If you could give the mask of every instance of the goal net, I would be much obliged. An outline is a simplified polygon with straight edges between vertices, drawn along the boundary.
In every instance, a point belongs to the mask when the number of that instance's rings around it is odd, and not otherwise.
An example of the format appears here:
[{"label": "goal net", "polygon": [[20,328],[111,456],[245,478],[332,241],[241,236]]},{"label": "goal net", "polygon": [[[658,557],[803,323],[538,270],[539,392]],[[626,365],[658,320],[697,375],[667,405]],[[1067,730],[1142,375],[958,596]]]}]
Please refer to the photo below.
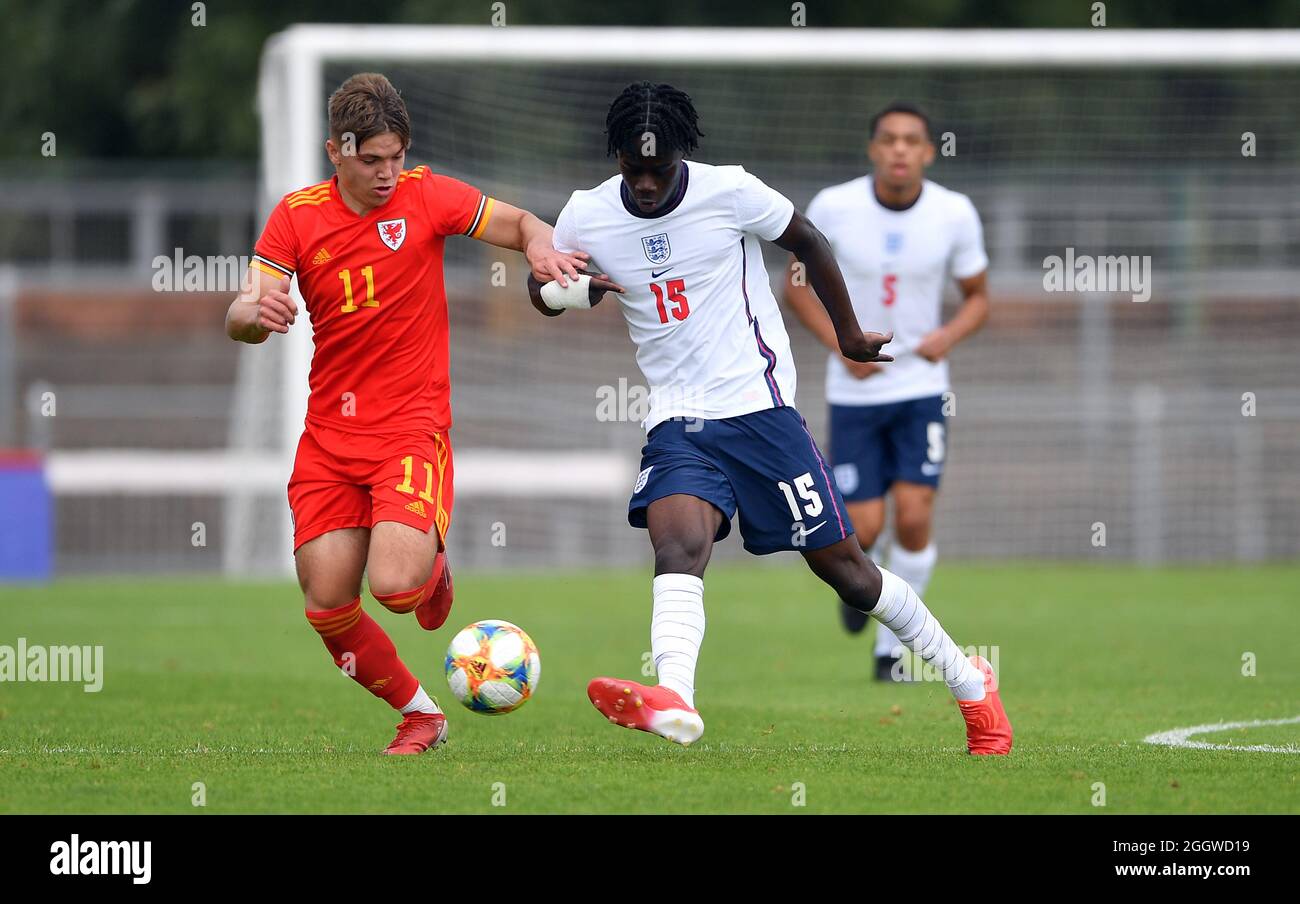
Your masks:
[{"label": "goal net", "polygon": [[[700,161],[743,165],[803,208],[820,188],[863,175],[868,118],[889,100],[909,100],[930,112],[940,153],[928,177],[970,196],[981,214],[990,264],[991,322],[952,356],[956,408],[949,422],[948,463],[937,509],[937,542],[947,557],[1157,561],[1293,557],[1300,548],[1300,373],[1294,350],[1300,337],[1300,132],[1300,39],[1293,33],[808,31],[804,30],[579,29],[298,26],[272,39],[264,55],[260,96],[265,210],[283,193],[326,177],[325,98],[350,73],[382,70],[401,91],[412,113],[414,139],[407,166],[423,163],[552,221],[573,189],[592,187],[615,171],[604,153],[603,118],[611,100],[630,80],[668,81],[690,93],[701,116]],[[523,257],[466,239],[447,243],[457,489],[451,553],[465,568],[587,566],[647,561],[647,540],[625,524],[626,501],[639,464],[641,376],[615,305],[550,321],[527,305]],[[284,484],[304,413],[310,336],[302,320],[291,334],[243,351],[230,444],[281,463],[275,479],[245,482],[227,497],[226,568],[232,575],[283,569],[289,560]],[[825,446],[824,351],[787,315],[800,377],[796,404]],[[1132,261],[1145,285],[1075,283],[1050,292],[1044,276],[1051,258]],[[768,245],[765,259],[775,281],[787,258]]]}]

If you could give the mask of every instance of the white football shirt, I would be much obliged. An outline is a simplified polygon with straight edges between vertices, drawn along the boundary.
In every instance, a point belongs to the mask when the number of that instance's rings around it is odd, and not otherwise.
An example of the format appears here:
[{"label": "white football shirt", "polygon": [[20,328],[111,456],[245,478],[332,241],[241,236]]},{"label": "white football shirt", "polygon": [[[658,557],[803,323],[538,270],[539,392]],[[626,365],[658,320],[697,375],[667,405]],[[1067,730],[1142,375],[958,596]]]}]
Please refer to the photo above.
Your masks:
[{"label": "white football shirt", "polygon": [[592,189],[574,192],[555,223],[554,246],[562,252],[589,252],[596,267],[627,290],[618,298],[650,393],[648,415],[642,425],[647,431],[670,417],[721,419],[794,403],[796,376],[787,333],[761,257],[759,239],[779,238],[791,221],[794,208],[790,201],[739,166],[717,166],[685,161],[678,187],[659,213],[650,216],[638,210],[618,174]]},{"label": "white football shirt", "polygon": [[924,336],[941,325],[942,293],[949,280],[973,277],[988,267],[979,215],[968,197],[925,179],[918,200],[907,210],[897,211],[882,206],[876,198],[871,175],[821,190],[808,206],[806,215],[828,239],[842,271],[859,322],[864,330],[895,333],[894,340],[882,350],[896,358],[881,371],[863,380],[853,378],[836,353],[829,356],[825,391],[830,404],[851,405],[883,404],[940,395],[950,388],[947,360],[933,363],[912,352]]}]

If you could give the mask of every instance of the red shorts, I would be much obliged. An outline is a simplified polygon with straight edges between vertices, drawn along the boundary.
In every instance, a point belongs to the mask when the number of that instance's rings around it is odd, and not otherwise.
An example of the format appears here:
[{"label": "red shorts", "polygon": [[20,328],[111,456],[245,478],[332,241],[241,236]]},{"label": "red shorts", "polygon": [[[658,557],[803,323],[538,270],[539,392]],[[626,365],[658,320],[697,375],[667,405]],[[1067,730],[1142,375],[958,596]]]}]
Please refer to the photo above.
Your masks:
[{"label": "red shorts", "polygon": [[287,494],[294,521],[294,549],[331,530],[356,527],[372,528],[379,521],[395,521],[427,532],[435,526],[443,539],[449,527],[454,498],[452,452],[446,433],[417,433],[380,436],[348,433],[327,427],[308,425],[299,443]]}]

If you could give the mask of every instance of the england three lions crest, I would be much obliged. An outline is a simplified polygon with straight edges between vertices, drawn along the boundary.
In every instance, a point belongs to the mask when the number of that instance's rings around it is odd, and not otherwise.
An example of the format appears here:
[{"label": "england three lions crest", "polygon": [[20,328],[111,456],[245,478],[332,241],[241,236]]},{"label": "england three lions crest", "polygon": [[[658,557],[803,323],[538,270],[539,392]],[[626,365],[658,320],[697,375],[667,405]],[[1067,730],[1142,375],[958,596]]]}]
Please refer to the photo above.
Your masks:
[{"label": "england three lions crest", "polygon": [[384,244],[394,251],[398,250],[404,242],[407,231],[405,218],[377,222],[377,226],[380,237]]},{"label": "england three lions crest", "polygon": [[669,259],[671,251],[667,233],[661,233],[652,236],[642,237],[643,249],[647,258],[651,263],[656,265],[664,263]]}]

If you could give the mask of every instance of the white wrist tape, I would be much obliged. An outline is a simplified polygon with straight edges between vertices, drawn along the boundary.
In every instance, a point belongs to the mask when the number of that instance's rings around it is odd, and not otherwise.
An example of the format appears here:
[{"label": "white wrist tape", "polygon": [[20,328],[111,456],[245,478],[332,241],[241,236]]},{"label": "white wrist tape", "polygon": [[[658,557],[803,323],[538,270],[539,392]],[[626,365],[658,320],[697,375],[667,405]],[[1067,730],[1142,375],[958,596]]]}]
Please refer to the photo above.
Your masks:
[{"label": "white wrist tape", "polygon": [[590,275],[581,275],[576,279],[568,278],[569,284],[567,288],[560,285],[558,281],[547,282],[541,287],[540,294],[545,304],[553,310],[576,309],[589,309],[591,305],[589,293],[589,287],[591,279]]}]

